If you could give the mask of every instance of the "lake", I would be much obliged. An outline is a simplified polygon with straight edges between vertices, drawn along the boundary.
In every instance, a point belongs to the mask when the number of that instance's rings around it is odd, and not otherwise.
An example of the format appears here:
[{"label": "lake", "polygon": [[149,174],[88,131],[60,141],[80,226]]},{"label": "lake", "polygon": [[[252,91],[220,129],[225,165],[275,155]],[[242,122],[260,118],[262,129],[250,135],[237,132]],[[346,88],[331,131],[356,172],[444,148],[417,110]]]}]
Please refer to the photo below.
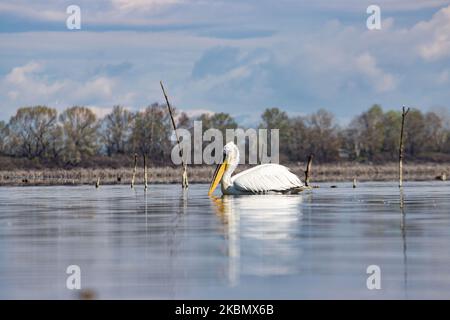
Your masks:
[{"label": "lake", "polygon": [[[81,292],[88,292],[97,299],[305,299],[319,298],[404,299],[450,298],[450,182],[431,182],[406,182],[402,192],[395,183],[360,183],[354,190],[351,183],[320,184],[320,188],[300,195],[271,195],[207,197],[208,185],[191,185],[186,193],[178,185],[151,185],[146,194],[140,185],[134,190],[126,186],[39,187],[0,187],[0,299],[79,299],[80,291],[66,288],[68,265],[80,266]],[[367,267],[379,266],[381,289],[369,290],[367,286]]]}]

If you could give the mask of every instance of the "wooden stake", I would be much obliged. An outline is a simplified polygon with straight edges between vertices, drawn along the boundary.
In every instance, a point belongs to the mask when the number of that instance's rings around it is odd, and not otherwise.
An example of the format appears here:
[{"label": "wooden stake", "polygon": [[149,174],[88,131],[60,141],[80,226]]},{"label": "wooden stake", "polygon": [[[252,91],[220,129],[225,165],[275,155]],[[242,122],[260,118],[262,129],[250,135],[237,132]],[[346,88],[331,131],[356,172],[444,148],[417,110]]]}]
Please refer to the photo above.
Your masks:
[{"label": "wooden stake", "polygon": [[183,169],[182,181],[182,185],[183,189],[184,189],[188,188],[188,184],[187,169],[185,165]]},{"label": "wooden stake", "polygon": [[404,195],[403,188],[400,188],[400,206],[402,214],[403,216],[404,214]]},{"label": "wooden stake", "polygon": [[314,155],[312,154],[311,153],[308,159],[307,165],[305,173],[305,186],[309,186],[309,182],[310,174],[311,170],[312,162]]},{"label": "wooden stake", "polygon": [[401,131],[400,136],[399,155],[399,187],[402,187],[403,183],[403,156],[404,158],[403,151],[404,147],[403,145],[404,131],[405,119],[410,109],[403,106],[402,111],[402,116]]},{"label": "wooden stake", "polygon": [[160,81],[160,83],[167,105],[172,124],[174,129],[177,141],[177,145],[178,145],[180,151],[182,164],[183,168],[182,181],[182,188],[184,189],[188,188],[187,165],[184,160],[184,156],[183,151],[181,147],[180,141],[177,130],[176,125],[173,114],[172,108],[170,104],[169,100],[164,88],[162,81]]},{"label": "wooden stake", "polygon": [[131,184],[131,188],[134,188],[135,180],[137,169],[137,162],[138,156],[135,152],[134,157],[134,166],[132,178]]},{"label": "wooden stake", "polygon": [[100,185],[100,177],[97,177],[97,180],[95,184],[95,187],[98,189]]},{"label": "wooden stake", "polygon": [[356,178],[354,178],[353,181],[353,188],[356,188],[357,182]]},{"label": "wooden stake", "polygon": [[148,188],[148,181],[147,164],[147,158],[145,152],[144,155],[144,187],[146,191]]}]

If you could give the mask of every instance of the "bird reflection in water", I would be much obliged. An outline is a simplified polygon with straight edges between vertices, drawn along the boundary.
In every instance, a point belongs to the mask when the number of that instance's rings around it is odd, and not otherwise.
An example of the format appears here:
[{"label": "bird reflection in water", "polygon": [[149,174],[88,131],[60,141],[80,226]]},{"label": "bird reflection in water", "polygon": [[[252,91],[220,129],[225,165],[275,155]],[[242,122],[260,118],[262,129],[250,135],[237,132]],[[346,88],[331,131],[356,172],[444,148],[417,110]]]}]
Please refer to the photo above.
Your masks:
[{"label": "bird reflection in water", "polygon": [[[241,274],[254,275],[279,275],[296,273],[298,266],[295,262],[301,254],[301,248],[294,246],[292,241],[286,241],[298,236],[302,215],[301,211],[302,195],[256,195],[238,196],[226,195],[221,197],[211,197],[215,212],[223,226],[223,233],[227,242],[227,251],[228,265],[227,272],[229,284],[233,286],[238,285]],[[250,248],[249,252],[241,252],[241,242],[245,242],[245,248]]]},{"label": "bird reflection in water", "polygon": [[227,274],[230,287],[231,286],[235,286],[239,284],[240,270],[240,249],[239,216],[239,211],[235,211],[233,203],[233,196],[224,196],[222,197],[211,197],[212,201],[214,205],[216,214],[219,218],[223,225],[223,233],[228,244],[227,251],[228,263]]}]

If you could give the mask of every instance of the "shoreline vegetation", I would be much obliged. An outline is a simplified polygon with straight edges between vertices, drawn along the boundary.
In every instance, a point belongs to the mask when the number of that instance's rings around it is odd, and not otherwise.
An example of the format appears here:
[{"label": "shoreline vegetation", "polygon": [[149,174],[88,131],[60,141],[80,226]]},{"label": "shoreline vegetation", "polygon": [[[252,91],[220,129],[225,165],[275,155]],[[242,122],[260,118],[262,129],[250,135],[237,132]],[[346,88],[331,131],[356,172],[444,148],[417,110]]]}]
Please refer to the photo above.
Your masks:
[{"label": "shoreline vegetation", "polygon": [[[0,186],[37,186],[78,185],[90,185],[94,186],[99,179],[100,185],[131,185],[133,170],[132,166],[120,168],[100,168],[94,169],[84,168],[62,169],[32,169],[24,170],[20,169],[4,170],[0,169]],[[398,181],[398,163],[376,164],[362,164],[346,162],[337,164],[319,164],[313,165],[310,175],[310,184],[325,182],[329,183],[338,182],[347,182],[351,185],[355,178],[358,182],[371,181]],[[412,163],[404,165],[404,181],[421,181],[446,180],[446,172],[450,172],[450,164],[424,163]],[[154,184],[180,184],[181,189],[181,179],[182,167],[148,167],[148,178],[149,188]],[[189,182],[193,184],[202,183],[209,183],[213,174],[215,166],[188,166]],[[307,163],[284,164],[289,167],[293,173],[297,174],[304,183],[304,171]],[[136,185],[144,184],[144,169],[139,166],[136,175]],[[240,165],[235,173],[237,173],[250,167],[246,165]]]},{"label": "shoreline vegetation", "polygon": [[[0,121],[0,158],[0,169],[22,169],[45,167],[67,169],[81,167],[89,168],[108,167],[105,162],[116,163],[110,167],[129,167],[130,157],[137,153],[140,158],[146,157],[149,165],[154,167],[172,165],[172,152],[176,144],[173,138],[174,128],[182,129],[185,134],[182,138],[183,145],[189,145],[192,153],[197,146],[205,150],[211,143],[222,140],[222,145],[233,139],[249,139],[246,146],[250,147],[250,137],[255,144],[254,131],[259,129],[276,130],[279,135],[279,158],[281,163],[291,163],[306,162],[308,157],[313,154],[315,163],[338,163],[343,162],[383,164],[398,161],[400,133],[404,133],[403,151],[405,160],[416,163],[441,163],[450,162],[450,115],[446,109],[424,112],[417,109],[410,109],[406,123],[401,111],[385,111],[378,105],[374,105],[368,110],[356,116],[346,125],[339,124],[332,113],[324,109],[302,116],[291,116],[279,108],[268,108],[261,113],[260,122],[249,126],[241,125],[228,113],[206,113],[194,117],[174,108],[170,115],[166,105],[155,103],[142,110],[134,112],[122,106],[114,106],[111,112],[103,117],[98,117],[91,109],[81,106],[75,106],[59,112],[53,108],[45,106],[26,107],[18,109],[8,122]],[[267,137],[265,142],[271,146],[258,151],[262,154],[271,154],[272,138]],[[3,164],[9,158],[14,160],[14,167],[7,163]],[[209,129],[216,129],[213,134]],[[227,132],[234,136],[228,137]]]},{"label": "shoreline vegetation", "polygon": [[[355,186],[357,181],[398,181],[402,184],[402,172],[405,181],[422,181],[445,180],[450,168],[450,114],[441,109],[424,113],[418,109],[405,108],[401,111],[385,111],[378,105],[374,105],[368,110],[358,115],[347,125],[339,125],[332,113],[323,109],[305,116],[290,116],[279,108],[268,108],[262,112],[259,124],[252,128],[241,127],[229,113],[204,113],[194,119],[179,110],[166,108],[170,105],[155,103],[142,110],[134,112],[123,106],[114,106],[110,113],[100,119],[91,109],[81,106],[70,107],[61,112],[49,106],[20,107],[8,122],[0,121],[0,186],[63,185],[107,185],[116,184],[131,185],[135,184],[180,183],[183,176],[183,166],[174,166],[173,156],[176,144],[173,138],[175,128],[184,129],[182,154],[195,160],[198,151],[216,155],[225,142],[244,139],[246,151],[250,152],[259,137],[251,134],[257,129],[276,129],[279,139],[279,162],[287,166],[307,184],[308,176],[305,172],[307,159],[315,159],[309,176],[312,183],[347,181]],[[189,183],[210,183],[215,165],[189,165],[188,169]],[[268,162],[272,157],[272,134],[265,147],[257,146],[259,157],[258,162]],[[237,172],[251,167],[247,165],[240,165]],[[232,129],[233,136],[228,137],[228,129]],[[210,129],[215,129],[212,138]],[[134,166],[137,170],[133,179]]]}]

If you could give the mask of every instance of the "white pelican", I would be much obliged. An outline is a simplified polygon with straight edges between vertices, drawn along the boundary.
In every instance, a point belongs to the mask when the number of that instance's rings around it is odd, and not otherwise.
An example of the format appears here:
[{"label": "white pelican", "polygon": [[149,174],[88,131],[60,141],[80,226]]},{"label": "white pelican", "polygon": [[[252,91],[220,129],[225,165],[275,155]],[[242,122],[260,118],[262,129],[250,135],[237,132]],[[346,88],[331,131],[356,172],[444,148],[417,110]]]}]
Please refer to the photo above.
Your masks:
[{"label": "white pelican", "polygon": [[224,147],[224,158],[223,162],[217,166],[209,191],[208,195],[212,194],[216,188],[219,182],[221,182],[221,189],[223,194],[228,195],[252,194],[265,193],[297,193],[307,189],[296,175],[290,172],[287,167],[277,164],[264,164],[256,166],[231,177],[239,162],[239,150],[233,142],[229,142]]}]

